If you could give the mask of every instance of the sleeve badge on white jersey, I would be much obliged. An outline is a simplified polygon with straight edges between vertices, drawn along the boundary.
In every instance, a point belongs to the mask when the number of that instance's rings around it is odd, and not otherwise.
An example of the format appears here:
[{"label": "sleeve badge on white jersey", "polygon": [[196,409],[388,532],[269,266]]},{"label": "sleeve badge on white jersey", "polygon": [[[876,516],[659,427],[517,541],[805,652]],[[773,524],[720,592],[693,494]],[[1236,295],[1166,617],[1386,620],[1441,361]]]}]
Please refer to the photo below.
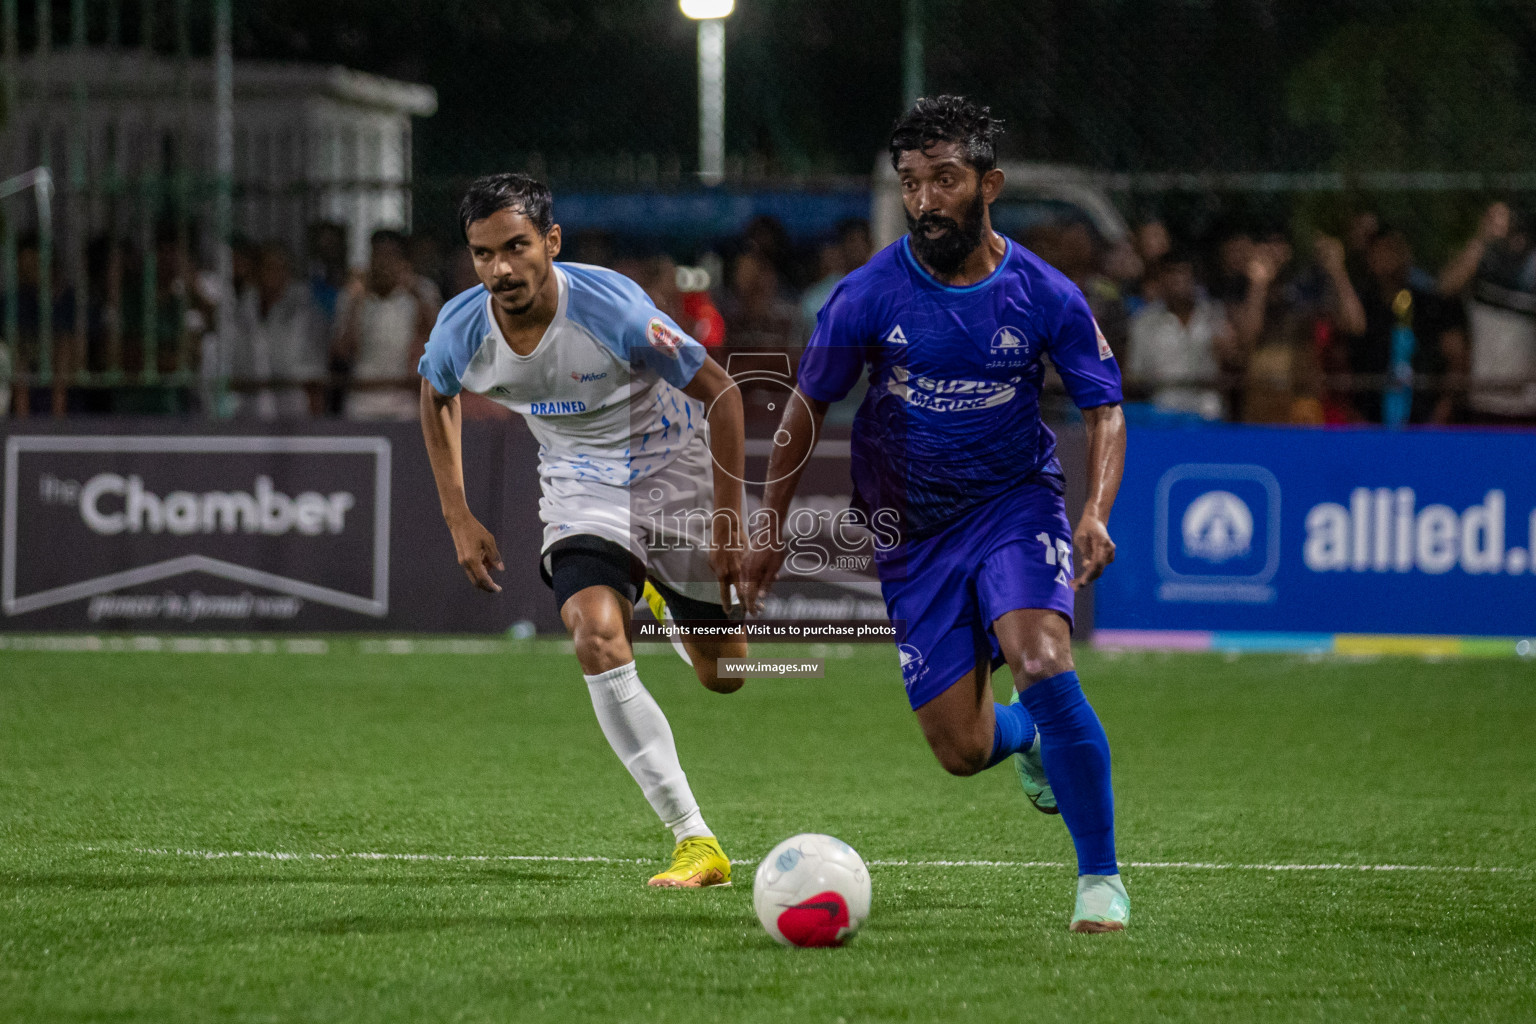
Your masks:
[{"label": "sleeve badge on white jersey", "polygon": [[1096,319],[1093,320],[1097,338],[1099,357],[1102,361],[1111,359],[1113,355],[1111,348],[1105,336],[1097,323]]},{"label": "sleeve badge on white jersey", "polygon": [[669,326],[659,317],[652,317],[647,325],[647,336],[650,345],[669,359],[677,359],[684,340],[681,334]]}]

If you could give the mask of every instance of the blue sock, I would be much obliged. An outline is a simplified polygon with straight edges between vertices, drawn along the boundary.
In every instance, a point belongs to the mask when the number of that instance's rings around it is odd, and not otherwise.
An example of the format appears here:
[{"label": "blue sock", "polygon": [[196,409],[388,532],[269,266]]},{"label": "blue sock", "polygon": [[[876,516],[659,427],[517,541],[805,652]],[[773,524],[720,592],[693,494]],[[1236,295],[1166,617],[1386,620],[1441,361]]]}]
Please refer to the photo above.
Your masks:
[{"label": "blue sock", "polygon": [[1028,707],[1040,732],[1042,761],[1064,820],[1076,848],[1080,874],[1118,874],[1114,840],[1113,797],[1111,783],[1109,746],[1101,723],[1082,692],[1076,672],[1069,671],[1039,681],[1021,692],[1021,703]]},{"label": "blue sock", "polygon": [[1018,704],[995,703],[995,722],[993,747],[986,765],[987,769],[993,767],[1012,754],[1025,751],[1033,744],[1036,733],[1035,722],[1022,703]]}]

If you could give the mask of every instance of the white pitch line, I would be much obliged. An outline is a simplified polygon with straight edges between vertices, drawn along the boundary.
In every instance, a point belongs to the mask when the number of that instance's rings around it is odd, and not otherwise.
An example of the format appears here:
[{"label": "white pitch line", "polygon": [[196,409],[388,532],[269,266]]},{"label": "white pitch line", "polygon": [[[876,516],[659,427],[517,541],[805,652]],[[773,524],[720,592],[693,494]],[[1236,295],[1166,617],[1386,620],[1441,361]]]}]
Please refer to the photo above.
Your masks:
[{"label": "white pitch line", "polygon": [[1479,873],[1517,873],[1526,869],[1513,867],[1493,866],[1371,864],[1259,864],[1184,862],[1125,862],[1125,866],[1140,868],[1161,868],[1207,870],[1236,870],[1282,872],[1327,871],[1384,872]]},{"label": "white pitch line", "polygon": [[[367,852],[328,853],[271,851],[210,851],[175,849],[154,849],[136,848],[132,852],[140,854],[178,856],[205,860],[242,859],[285,861],[324,861],[348,859],[386,861],[429,862],[534,862],[635,864],[650,863],[649,859],[596,856],[520,855],[467,855]],[[100,848],[89,848],[103,852],[111,852]]]},{"label": "white pitch line", "polygon": [[[330,853],[271,851],[215,851],[159,848],[134,848],[133,853],[210,860],[239,859],[282,861],[321,861],[356,860],[450,863],[542,862],[551,863],[649,864],[659,858],[623,858],[594,855],[481,855],[369,852]],[[1316,863],[1312,864],[1272,864],[1166,861],[1126,861],[1122,868],[1228,871],[1292,872],[1340,871],[1347,872],[1404,872],[1476,874],[1525,872],[1525,868],[1496,866]],[[870,867],[948,868],[1068,868],[1065,862],[990,860],[939,860],[878,859],[866,861]],[[737,859],[732,862],[744,866],[756,864],[752,859]],[[90,847],[95,852],[113,852],[104,848]]]}]

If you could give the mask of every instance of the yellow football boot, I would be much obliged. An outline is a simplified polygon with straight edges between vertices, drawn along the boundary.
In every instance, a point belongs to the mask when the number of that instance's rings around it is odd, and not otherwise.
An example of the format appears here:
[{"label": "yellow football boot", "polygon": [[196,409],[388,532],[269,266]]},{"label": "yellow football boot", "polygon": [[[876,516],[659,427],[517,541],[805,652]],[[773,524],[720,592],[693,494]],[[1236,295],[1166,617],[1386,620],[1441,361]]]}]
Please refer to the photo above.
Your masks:
[{"label": "yellow football boot", "polygon": [[644,584],[642,595],[643,599],[651,611],[654,618],[658,623],[666,621],[667,611],[665,600],[648,578]]},{"label": "yellow football boot", "polygon": [[685,839],[676,844],[669,869],[652,877],[647,884],[653,887],[699,888],[713,886],[730,885],[731,864],[714,836],[704,836]]},{"label": "yellow football boot", "polygon": [[[650,609],[656,621],[664,625],[675,622],[663,596],[648,578],[642,592],[642,598]],[[669,636],[670,644],[683,662],[692,667],[692,660],[678,635],[674,633]]]}]

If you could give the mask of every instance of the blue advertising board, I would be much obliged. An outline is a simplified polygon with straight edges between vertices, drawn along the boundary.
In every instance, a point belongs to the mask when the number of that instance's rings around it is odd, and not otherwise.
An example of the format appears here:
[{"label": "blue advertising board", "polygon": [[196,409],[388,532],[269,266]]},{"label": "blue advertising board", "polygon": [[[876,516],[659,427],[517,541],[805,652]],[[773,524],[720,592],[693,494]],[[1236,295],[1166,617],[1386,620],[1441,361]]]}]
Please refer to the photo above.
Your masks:
[{"label": "blue advertising board", "polygon": [[830,235],[841,220],[870,217],[870,195],[868,190],[790,191],[760,190],[699,189],[676,192],[562,192],[557,200],[556,217],[566,233],[588,230],[603,230],[629,236],[709,239],[740,233],[755,216],[773,216],[795,240],[810,240]]},{"label": "blue advertising board", "polygon": [[1232,426],[1131,428],[1125,477],[1110,525],[1118,556],[1095,589],[1095,630],[1108,635],[1179,631],[1305,634],[1397,634],[1519,637],[1536,635],[1536,433],[1453,430],[1304,429]]}]

